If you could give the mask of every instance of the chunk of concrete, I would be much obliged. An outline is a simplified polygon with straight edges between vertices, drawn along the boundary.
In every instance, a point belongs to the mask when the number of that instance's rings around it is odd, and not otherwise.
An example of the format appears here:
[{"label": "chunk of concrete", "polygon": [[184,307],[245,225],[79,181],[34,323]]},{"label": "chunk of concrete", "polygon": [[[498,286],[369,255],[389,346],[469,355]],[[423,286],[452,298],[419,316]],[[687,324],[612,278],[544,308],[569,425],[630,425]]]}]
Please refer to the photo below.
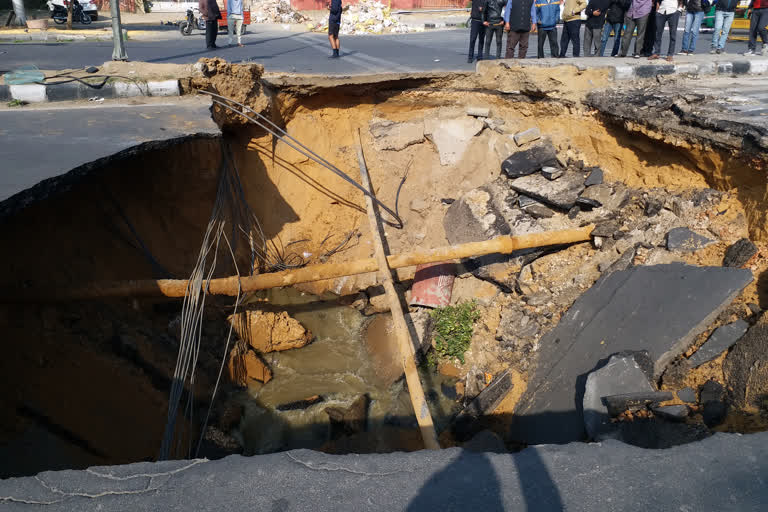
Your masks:
[{"label": "chunk of concrete", "polygon": [[423,142],[425,137],[423,121],[401,122],[397,123],[389,120],[381,119],[374,119],[369,125],[370,132],[373,137],[373,142],[374,148],[378,151],[386,150],[397,151],[402,150],[411,145]]},{"label": "chunk of concrete", "polygon": [[610,416],[615,417],[628,410],[633,411],[641,409],[653,403],[667,401],[673,399],[673,395],[671,392],[659,391],[646,391],[642,392],[636,392],[613,395],[602,397]]},{"label": "chunk of concrete", "polygon": [[522,132],[519,132],[514,135],[514,141],[518,146],[522,146],[530,142],[532,142],[541,138],[541,132],[537,127],[533,127]]},{"label": "chunk of concrete", "polygon": [[724,391],[724,386],[718,382],[712,379],[710,379],[700,387],[700,401],[703,405],[711,401],[719,401],[722,399]]},{"label": "chunk of concrete", "polygon": [[456,164],[460,161],[473,138],[482,131],[485,125],[482,120],[472,117],[462,117],[450,119],[439,119],[439,122],[430,122],[429,128],[424,130],[426,137],[433,142],[439,154],[441,165],[452,165]]},{"label": "chunk of concrete", "polygon": [[602,169],[598,167],[594,167],[588,176],[585,181],[585,186],[590,187],[590,186],[599,185],[603,183],[604,179],[604,174]]},{"label": "chunk of concrete", "polygon": [[536,202],[524,208],[524,211],[533,217],[538,219],[549,218],[554,216],[555,212],[546,206],[540,203]]},{"label": "chunk of concrete", "polygon": [[694,389],[690,387],[685,387],[677,392],[677,397],[684,402],[689,403],[696,403],[697,401],[696,397],[696,393]]},{"label": "chunk of concrete", "polygon": [[623,350],[647,350],[654,363],[654,379],[658,377],[669,362],[688,348],[695,337],[714,321],[717,316],[752,280],[752,274],[748,270],[719,267],[697,267],[675,263],[666,265],[640,266],[602,276],[593,286],[578,299],[560,321],[557,327],[541,338],[538,345],[539,356],[536,370],[517,408],[511,431],[512,439],[530,444],[561,443],[584,439],[585,435],[581,406],[586,378],[597,362]]},{"label": "chunk of concrete", "polygon": [[490,117],[490,109],[486,107],[467,107],[467,116],[486,118]]},{"label": "chunk of concrete", "polygon": [[672,421],[684,421],[687,417],[689,413],[689,408],[685,405],[670,405],[668,406],[661,406],[652,408],[653,413],[657,416]]},{"label": "chunk of concrete", "polygon": [[713,332],[707,340],[689,359],[692,368],[696,368],[709,361],[713,360],[738,341],[747,332],[749,325],[745,320],[739,320],[738,321],[719,327]]},{"label": "chunk of concrete", "polygon": [[768,344],[768,322],[764,315],[757,324],[751,327],[745,335],[735,345],[726,356],[723,366],[723,372],[729,391],[729,399],[739,407],[748,407],[765,408],[768,395]]},{"label": "chunk of concrete", "polygon": [[758,250],[754,243],[752,243],[748,238],[742,238],[727,248],[723,260],[723,266],[732,267],[742,267],[745,265],[757,254]]},{"label": "chunk of concrete", "polygon": [[549,166],[553,167],[557,165],[557,154],[552,142],[548,140],[544,140],[524,150],[515,152],[503,161],[501,167],[502,172],[511,178],[517,178],[532,174],[542,169],[542,167]]},{"label": "chunk of concrete", "polygon": [[693,252],[713,244],[715,241],[696,233],[685,227],[672,228],[667,234],[666,248],[671,251],[678,251]]},{"label": "chunk of concrete", "polygon": [[516,191],[548,204],[564,210],[568,210],[574,206],[581,193],[584,189],[584,179],[582,173],[570,171],[563,174],[559,179],[551,181],[540,174],[535,174],[526,176],[513,180],[510,185]]},{"label": "chunk of concrete", "polygon": [[603,402],[603,397],[623,393],[654,390],[647,377],[632,356],[612,356],[606,365],[601,368],[590,373],[586,381],[583,403],[584,424],[589,438],[595,440],[608,438],[614,429],[606,406]]},{"label": "chunk of concrete", "polygon": [[565,172],[562,168],[556,167],[546,166],[542,168],[541,172],[544,177],[550,180],[554,180],[562,176]]}]

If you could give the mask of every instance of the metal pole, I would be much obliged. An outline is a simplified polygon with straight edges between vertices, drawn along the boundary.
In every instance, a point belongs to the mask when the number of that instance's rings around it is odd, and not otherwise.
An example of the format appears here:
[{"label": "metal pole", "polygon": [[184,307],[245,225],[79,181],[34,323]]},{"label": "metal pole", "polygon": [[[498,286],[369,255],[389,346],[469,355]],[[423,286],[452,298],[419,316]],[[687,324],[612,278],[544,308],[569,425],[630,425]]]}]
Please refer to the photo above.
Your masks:
[{"label": "metal pole", "polygon": [[120,0],[110,0],[110,11],[112,23],[113,35],[113,48],[112,61],[127,61],[128,59],[125,49],[122,31],[119,3]]},{"label": "metal pole", "polygon": [[25,11],[24,7],[23,0],[13,0],[12,3],[14,12],[17,19],[22,26],[26,25],[26,20]]}]

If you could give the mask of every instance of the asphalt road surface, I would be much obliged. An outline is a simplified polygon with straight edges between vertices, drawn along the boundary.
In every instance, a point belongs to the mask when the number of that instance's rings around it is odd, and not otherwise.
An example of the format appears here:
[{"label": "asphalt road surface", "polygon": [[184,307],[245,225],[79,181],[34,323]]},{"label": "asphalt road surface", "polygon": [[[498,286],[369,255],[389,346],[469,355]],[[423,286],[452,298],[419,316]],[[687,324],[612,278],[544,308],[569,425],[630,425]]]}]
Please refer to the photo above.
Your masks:
[{"label": "asphalt road surface", "polygon": [[[130,60],[157,63],[192,63],[205,56],[221,56],[232,62],[259,62],[269,71],[274,71],[338,75],[383,72],[433,71],[444,70],[473,70],[475,65],[467,63],[468,29],[437,30],[420,33],[370,36],[341,36],[341,59],[331,59],[327,37],[323,34],[265,30],[252,25],[243,40],[244,48],[222,47],[213,51],[205,50],[202,32],[188,37],[157,41],[127,41],[127,52]],[[42,69],[72,69],[101,64],[111,58],[112,44],[108,42],[75,42],[71,43],[0,43],[0,73],[32,63]],[[712,34],[701,32],[695,53],[708,53]],[[741,53],[747,48],[744,42],[729,42],[726,49],[731,53]],[[532,34],[529,45],[528,58],[536,58],[537,38]],[[217,43],[226,46],[227,36],[220,34]],[[679,29],[677,36],[677,51],[681,47],[682,33]],[[666,50],[668,33],[665,33],[662,48]],[[545,45],[546,56],[549,56],[548,45]],[[611,39],[606,53],[610,54]]]}]

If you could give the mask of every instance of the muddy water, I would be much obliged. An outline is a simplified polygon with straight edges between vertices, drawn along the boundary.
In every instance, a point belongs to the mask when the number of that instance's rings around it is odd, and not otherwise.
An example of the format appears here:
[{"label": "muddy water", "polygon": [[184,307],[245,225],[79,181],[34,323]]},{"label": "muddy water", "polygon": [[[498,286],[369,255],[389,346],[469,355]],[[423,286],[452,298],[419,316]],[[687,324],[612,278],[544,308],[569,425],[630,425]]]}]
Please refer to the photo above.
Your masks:
[{"label": "muddy water", "polygon": [[[315,341],[303,348],[267,354],[265,358],[273,369],[273,379],[265,385],[254,385],[236,399],[245,404],[245,414],[240,430],[246,454],[265,453],[294,448],[322,448],[330,439],[330,424],[325,408],[332,407],[346,408],[361,394],[367,393],[370,398],[366,442],[371,451],[387,451],[407,448],[402,445],[403,434],[415,430],[415,420],[403,379],[389,386],[382,385],[363,339],[366,327],[371,320],[350,307],[291,289],[266,291],[258,297],[286,311],[315,334]],[[444,427],[459,406],[441,392],[442,385],[453,387],[454,381],[424,369],[422,381],[437,427]],[[324,400],[303,410],[278,411],[276,406],[304,399],[314,395],[321,395]]]}]

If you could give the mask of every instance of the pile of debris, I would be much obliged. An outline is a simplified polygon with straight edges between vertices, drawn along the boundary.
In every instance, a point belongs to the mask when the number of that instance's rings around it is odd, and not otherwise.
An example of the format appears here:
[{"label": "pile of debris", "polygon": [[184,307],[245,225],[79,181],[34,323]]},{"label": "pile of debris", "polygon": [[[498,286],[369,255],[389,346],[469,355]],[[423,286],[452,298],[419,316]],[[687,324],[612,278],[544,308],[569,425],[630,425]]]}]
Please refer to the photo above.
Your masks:
[{"label": "pile of debris", "polygon": [[[377,0],[362,0],[356,4],[351,6],[342,16],[340,33],[346,35],[374,34],[389,33],[406,33],[418,30],[401,22],[391,14],[391,9]],[[318,31],[326,31],[329,25],[326,20],[313,28]]]},{"label": "pile of debris", "polygon": [[269,23],[292,24],[305,23],[312,20],[300,12],[292,9],[290,0],[259,0],[261,1],[252,3],[251,20],[255,23]]}]

